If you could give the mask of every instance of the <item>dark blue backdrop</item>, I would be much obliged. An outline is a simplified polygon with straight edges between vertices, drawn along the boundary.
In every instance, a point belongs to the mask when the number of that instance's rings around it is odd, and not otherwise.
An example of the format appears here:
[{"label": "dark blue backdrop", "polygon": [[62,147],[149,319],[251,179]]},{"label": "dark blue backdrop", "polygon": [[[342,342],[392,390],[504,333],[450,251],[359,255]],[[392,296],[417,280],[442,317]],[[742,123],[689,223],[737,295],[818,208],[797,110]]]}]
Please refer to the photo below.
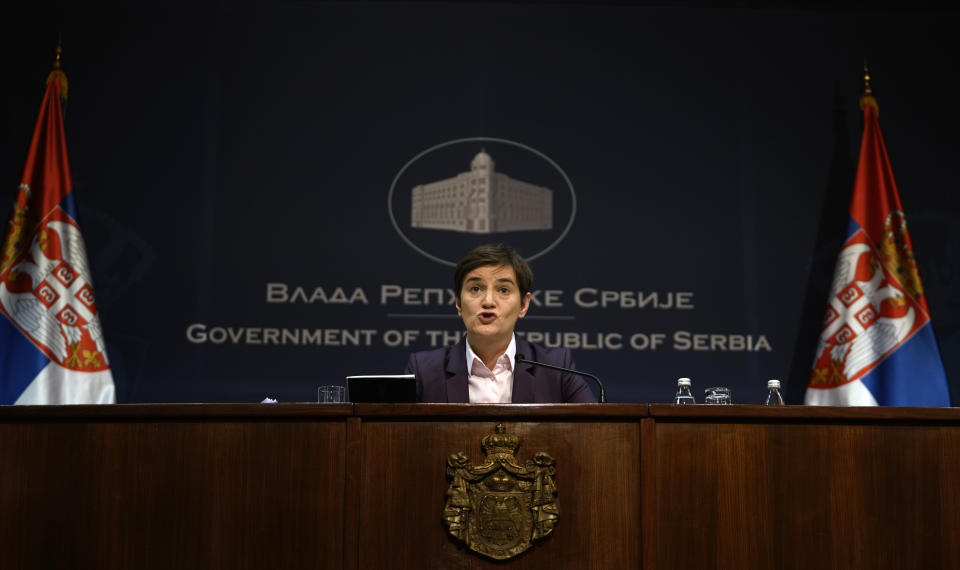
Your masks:
[{"label": "dark blue backdrop", "polygon": [[[535,306],[520,328],[535,333],[579,333],[576,339],[621,338],[622,349],[575,348],[577,364],[606,380],[610,401],[669,401],[677,376],[691,376],[698,393],[710,384],[730,385],[736,402],[759,403],[766,378],[782,378],[790,404],[802,401],[833,264],[844,226],[862,124],[857,102],[863,58],[869,56],[884,129],[955,400],[960,390],[960,212],[954,165],[960,149],[953,74],[955,11],[871,11],[796,5],[792,9],[579,3],[303,2],[232,5],[203,1],[180,7],[152,4],[119,8],[77,4],[5,8],[3,63],[6,72],[0,162],[9,200],[14,194],[59,31],[71,90],[65,118],[71,162],[113,372],[121,402],[312,400],[317,384],[338,382],[348,373],[401,372],[408,353],[459,329],[454,310],[423,290],[449,287],[451,269],[415,250],[393,226],[408,227],[411,185],[455,175],[483,147],[509,175],[550,185],[558,199],[555,231],[471,236],[433,230],[407,231],[412,244],[447,256],[476,242],[511,241],[529,256],[556,244],[533,261],[537,289],[554,291],[552,306]],[[580,307],[574,301],[577,290],[690,293],[691,309]],[[683,350],[673,335],[687,333],[764,337],[770,351]],[[262,344],[264,329],[331,330],[321,344]],[[543,155],[558,165],[575,191],[576,215],[561,239],[573,203]],[[344,342],[343,331],[368,331],[369,346],[328,346],[328,341]],[[628,339],[636,334],[665,336],[657,349],[634,349]],[[481,139],[425,155],[400,175],[405,165],[431,147],[470,137]],[[267,302],[271,282],[275,301],[301,287],[315,302]],[[314,295],[318,287],[331,299],[339,286],[354,303],[323,303]],[[187,330],[205,330],[223,343],[191,341]],[[406,297],[381,298],[383,285],[409,289]],[[402,342],[404,331],[416,331],[416,340]]]}]

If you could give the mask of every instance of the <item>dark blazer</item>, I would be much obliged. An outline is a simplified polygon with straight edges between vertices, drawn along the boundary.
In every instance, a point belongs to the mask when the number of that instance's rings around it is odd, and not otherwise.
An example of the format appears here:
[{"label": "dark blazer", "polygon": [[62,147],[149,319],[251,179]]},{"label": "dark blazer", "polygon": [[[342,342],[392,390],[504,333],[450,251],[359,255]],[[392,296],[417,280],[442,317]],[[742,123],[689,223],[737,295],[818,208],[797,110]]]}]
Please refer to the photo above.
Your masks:
[{"label": "dark blazer", "polygon": [[[469,403],[468,374],[466,359],[465,335],[456,345],[410,354],[406,370],[416,375],[418,401],[436,403]],[[512,399],[513,403],[596,403],[597,399],[583,377],[565,373],[530,364],[523,363],[515,366]],[[575,368],[570,352],[565,348],[548,349],[528,342],[517,335],[516,339],[517,353],[527,359],[572,369]]]}]

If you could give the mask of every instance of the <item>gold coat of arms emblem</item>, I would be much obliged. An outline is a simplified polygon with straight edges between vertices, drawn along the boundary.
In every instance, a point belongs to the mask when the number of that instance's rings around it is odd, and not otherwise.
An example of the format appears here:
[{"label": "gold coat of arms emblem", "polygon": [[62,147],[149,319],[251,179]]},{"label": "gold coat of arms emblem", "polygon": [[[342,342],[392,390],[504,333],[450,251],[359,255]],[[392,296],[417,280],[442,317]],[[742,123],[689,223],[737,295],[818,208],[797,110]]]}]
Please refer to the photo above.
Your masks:
[{"label": "gold coat of arms emblem", "polygon": [[514,557],[530,548],[535,540],[542,539],[552,532],[559,519],[556,482],[556,462],[548,453],[538,452],[522,466],[516,461],[515,454],[520,445],[517,435],[507,434],[503,424],[498,424],[493,432],[485,436],[481,442],[486,458],[482,464],[474,466],[464,452],[452,453],[447,459],[446,471],[449,482],[443,514],[443,520],[450,535],[463,542],[473,551],[496,560],[502,560]]}]

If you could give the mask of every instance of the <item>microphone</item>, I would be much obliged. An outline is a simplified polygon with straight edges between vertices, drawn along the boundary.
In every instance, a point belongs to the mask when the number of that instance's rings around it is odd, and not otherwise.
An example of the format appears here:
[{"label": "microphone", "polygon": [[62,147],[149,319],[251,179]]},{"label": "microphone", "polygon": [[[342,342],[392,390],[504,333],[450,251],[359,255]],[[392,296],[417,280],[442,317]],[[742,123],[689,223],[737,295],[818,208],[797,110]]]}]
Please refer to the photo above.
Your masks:
[{"label": "microphone", "polygon": [[583,372],[554,365],[533,361],[518,353],[515,356],[515,360],[520,363],[524,363],[547,368],[589,378],[595,381],[599,387],[600,393],[599,403],[606,403],[606,398],[603,384],[597,376]]}]

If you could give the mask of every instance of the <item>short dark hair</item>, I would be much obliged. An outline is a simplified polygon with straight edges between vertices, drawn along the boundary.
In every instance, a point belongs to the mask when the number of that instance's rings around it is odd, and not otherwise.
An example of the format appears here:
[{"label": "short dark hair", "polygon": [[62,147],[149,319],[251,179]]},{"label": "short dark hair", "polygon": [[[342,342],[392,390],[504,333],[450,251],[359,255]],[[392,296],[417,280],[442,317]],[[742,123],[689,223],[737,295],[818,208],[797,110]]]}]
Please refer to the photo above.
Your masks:
[{"label": "short dark hair", "polygon": [[479,267],[491,265],[498,266],[508,266],[514,269],[521,298],[532,290],[533,274],[529,265],[513,248],[504,243],[481,245],[475,248],[459,261],[455,269],[454,282],[456,297],[459,301],[464,280],[469,272]]}]

